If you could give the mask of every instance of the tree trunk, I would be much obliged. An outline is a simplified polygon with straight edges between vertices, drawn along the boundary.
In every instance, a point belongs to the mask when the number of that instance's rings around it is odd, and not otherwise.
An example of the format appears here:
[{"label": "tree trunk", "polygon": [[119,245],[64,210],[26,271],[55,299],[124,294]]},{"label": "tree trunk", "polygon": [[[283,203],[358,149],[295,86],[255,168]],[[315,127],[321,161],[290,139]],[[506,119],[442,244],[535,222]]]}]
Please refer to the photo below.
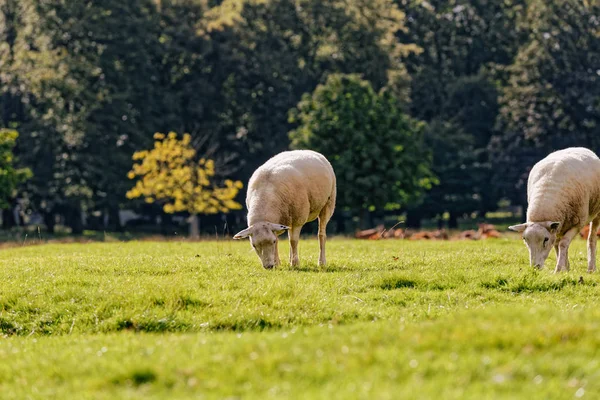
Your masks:
[{"label": "tree trunk", "polygon": [[25,222],[22,216],[21,210],[19,205],[17,204],[12,210],[14,216],[14,220],[16,224],[16,226],[25,226]]},{"label": "tree trunk", "polygon": [[55,215],[53,211],[44,211],[43,214],[44,223],[46,227],[47,232],[53,234],[55,233],[55,229],[56,221]]},{"label": "tree trunk", "polygon": [[376,209],[372,214],[371,212],[372,218],[372,224],[373,226],[384,225],[385,227],[385,212],[384,210]]},{"label": "tree trunk", "polygon": [[122,232],[125,230],[124,229],[120,221],[119,212],[119,207],[117,206],[111,206],[109,209],[109,222],[111,227],[113,227],[116,232]]},{"label": "tree trunk", "polygon": [[334,218],[336,222],[336,233],[346,233],[346,216],[344,212],[340,210],[341,211],[334,213]]},{"label": "tree trunk", "polygon": [[438,217],[437,220],[437,226],[439,230],[443,229],[444,225],[444,221],[442,217]]},{"label": "tree trunk", "polygon": [[359,228],[362,229],[368,229],[372,228],[371,214],[367,209],[361,208],[359,212]]},{"label": "tree trunk", "polygon": [[421,223],[422,215],[420,211],[418,210],[408,210],[406,214],[406,227],[409,228],[421,228]]},{"label": "tree trunk", "polygon": [[67,214],[68,216],[67,221],[68,225],[71,229],[71,233],[75,235],[81,235],[83,232],[83,228],[82,211],[80,205],[74,205],[67,208]]},{"label": "tree trunk", "polygon": [[458,215],[454,212],[450,212],[449,215],[448,225],[449,229],[454,229],[458,228]]},{"label": "tree trunk", "polygon": [[200,238],[199,225],[199,219],[197,214],[191,214],[188,220],[189,222],[189,235],[191,239],[198,239]]},{"label": "tree trunk", "polygon": [[171,235],[172,233],[172,215],[167,213],[163,213],[161,216],[161,233],[164,235]]},{"label": "tree trunk", "polygon": [[7,230],[13,228],[16,224],[15,225],[14,215],[12,209],[12,205],[10,208],[4,209],[2,211],[2,228]]}]

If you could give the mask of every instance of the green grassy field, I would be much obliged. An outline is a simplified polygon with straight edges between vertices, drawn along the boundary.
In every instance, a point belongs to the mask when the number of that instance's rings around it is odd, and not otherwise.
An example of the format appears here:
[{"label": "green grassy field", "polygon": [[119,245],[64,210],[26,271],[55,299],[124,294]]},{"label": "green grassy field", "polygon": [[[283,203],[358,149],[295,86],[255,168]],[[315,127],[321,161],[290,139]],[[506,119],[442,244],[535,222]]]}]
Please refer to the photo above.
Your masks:
[{"label": "green grassy field", "polygon": [[[530,269],[525,246],[517,239],[475,242],[360,241],[335,239],[328,242],[328,267],[317,268],[317,239],[300,241],[301,267],[264,271],[247,242],[134,242],[27,246],[0,251],[0,399],[75,399],[318,398],[364,399],[433,398],[598,398],[600,394],[600,275],[586,274],[585,242],[579,239],[571,246],[571,272],[553,275],[553,254],[543,272]],[[281,245],[281,254],[287,254],[287,244]]]}]

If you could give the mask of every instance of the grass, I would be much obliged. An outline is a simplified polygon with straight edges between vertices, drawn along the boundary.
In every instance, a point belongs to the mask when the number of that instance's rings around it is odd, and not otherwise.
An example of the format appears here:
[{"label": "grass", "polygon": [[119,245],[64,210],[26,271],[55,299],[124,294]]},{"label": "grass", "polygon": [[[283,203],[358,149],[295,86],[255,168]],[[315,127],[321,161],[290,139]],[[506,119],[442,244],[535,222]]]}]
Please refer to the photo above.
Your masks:
[{"label": "grass", "polygon": [[[274,271],[263,270],[247,242],[143,242],[46,245],[4,249],[0,254],[0,388],[1,399],[230,398],[523,398],[597,398],[600,394],[600,276],[586,273],[585,241],[577,240],[570,249],[572,272],[552,275],[553,255],[544,271],[530,269],[525,245],[514,239],[474,242],[359,241],[335,239],[328,242],[328,267],[317,267],[318,246],[315,239],[300,241],[301,267],[284,266]],[[281,245],[281,254],[287,254],[287,245]]]}]

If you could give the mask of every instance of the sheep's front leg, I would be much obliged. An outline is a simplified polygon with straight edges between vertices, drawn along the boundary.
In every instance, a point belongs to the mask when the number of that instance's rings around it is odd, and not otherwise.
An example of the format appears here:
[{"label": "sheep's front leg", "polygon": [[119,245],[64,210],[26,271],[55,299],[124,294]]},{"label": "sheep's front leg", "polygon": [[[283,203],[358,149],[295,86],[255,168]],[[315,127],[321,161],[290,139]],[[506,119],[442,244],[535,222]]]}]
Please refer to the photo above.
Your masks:
[{"label": "sheep's front leg", "polygon": [[275,258],[274,256],[275,264],[276,266],[280,265],[280,260],[278,248],[279,241],[278,237],[276,237],[275,250]]},{"label": "sheep's front leg", "polygon": [[[558,262],[559,256],[559,248],[558,244],[555,244],[554,249],[555,249],[556,257],[557,262]],[[566,263],[567,271],[570,267],[570,262],[567,255],[566,259]],[[555,272],[557,272],[556,270]]]},{"label": "sheep's front leg", "polygon": [[569,246],[573,238],[578,234],[579,230],[575,227],[568,231],[560,240],[558,246],[559,252],[555,271],[553,272],[557,273],[561,271],[569,271],[568,250]]},{"label": "sheep's front leg", "polygon": [[596,255],[597,235],[596,233],[600,224],[600,218],[595,218],[590,224],[590,229],[587,242],[587,248],[588,270],[589,273],[595,272],[596,268]]},{"label": "sheep's front leg", "polygon": [[296,266],[299,264],[298,245],[300,235],[301,227],[293,227],[288,231],[290,246],[290,266]]}]

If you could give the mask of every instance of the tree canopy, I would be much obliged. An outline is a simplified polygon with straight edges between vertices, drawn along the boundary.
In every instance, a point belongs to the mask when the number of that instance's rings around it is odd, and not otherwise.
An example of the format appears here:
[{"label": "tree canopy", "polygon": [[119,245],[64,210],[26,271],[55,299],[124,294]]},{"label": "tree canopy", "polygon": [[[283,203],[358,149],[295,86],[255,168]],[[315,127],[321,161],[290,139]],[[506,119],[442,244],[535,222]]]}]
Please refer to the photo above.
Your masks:
[{"label": "tree canopy", "polygon": [[516,201],[522,201],[525,197],[526,181],[529,170],[537,160],[554,150],[571,146],[589,147],[596,152],[600,151],[600,19],[600,1],[535,1],[531,2],[527,15],[527,23],[530,28],[527,40],[519,50],[513,64],[507,68],[509,78],[501,93],[497,132],[491,142],[497,174],[496,184],[503,190],[505,196]]},{"label": "tree canopy", "polygon": [[[13,150],[15,169],[30,168],[33,176],[11,191],[11,207],[17,202],[42,216],[51,232],[57,219],[77,233],[83,231],[83,215],[103,215],[104,228],[120,229],[119,210],[141,206],[125,197],[132,183],[127,177],[133,152],[153,148],[153,132],[188,132],[196,157],[214,160],[215,179],[245,182],[258,165],[293,144],[299,146],[299,132],[313,132],[316,136],[302,145],[311,147],[318,136],[333,143],[340,134],[354,146],[367,137],[374,150],[361,149],[357,157],[377,156],[391,173],[364,166],[373,173],[369,185],[381,178],[381,187],[363,194],[370,198],[342,200],[348,208],[380,209],[401,204],[411,226],[426,218],[448,219],[453,227],[461,216],[482,216],[498,207],[500,199],[523,205],[525,180],[532,164],[552,150],[576,144],[600,151],[599,1],[571,0],[331,0],[146,0],[87,2],[78,1],[0,0],[0,126],[19,131]],[[338,105],[322,96],[338,81],[371,101],[365,110],[354,109],[326,130],[326,109],[337,112],[351,105],[345,101]],[[414,139],[416,157],[378,150],[386,140],[401,140],[406,146]],[[371,117],[366,110],[386,118],[373,124],[377,138],[364,127]],[[424,176],[435,177],[437,184],[425,189],[417,182]],[[413,176],[406,171],[419,171],[425,159],[429,173]],[[324,125],[313,126],[307,115],[322,119]],[[360,121],[361,129],[350,129],[349,121]],[[403,165],[381,158],[402,157]],[[289,121],[290,110],[295,110],[296,119]],[[380,177],[395,174],[389,181]]]},{"label": "tree canopy", "polygon": [[305,95],[295,111],[291,113],[291,120],[298,123],[298,127],[290,133],[292,147],[313,149],[322,153],[329,159],[336,173],[338,191],[337,206],[356,210],[381,209],[387,207],[400,207],[415,201],[431,186],[433,179],[429,169],[430,158],[423,142],[423,125],[402,112],[402,102],[389,90],[375,92],[370,83],[355,75],[337,75],[330,75],[326,83],[317,87],[312,95]]}]

